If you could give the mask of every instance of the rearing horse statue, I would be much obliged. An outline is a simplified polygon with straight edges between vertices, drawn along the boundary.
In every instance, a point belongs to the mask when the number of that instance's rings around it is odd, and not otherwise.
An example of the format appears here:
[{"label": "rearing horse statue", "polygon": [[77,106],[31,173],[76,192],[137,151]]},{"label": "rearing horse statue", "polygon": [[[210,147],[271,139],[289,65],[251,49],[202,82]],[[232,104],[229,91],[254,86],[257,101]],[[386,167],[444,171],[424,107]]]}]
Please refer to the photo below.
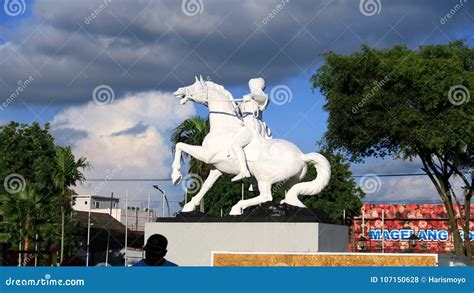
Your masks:
[{"label": "rearing horse statue", "polygon": [[[244,209],[272,200],[272,184],[283,182],[283,186],[286,192],[285,198],[280,202],[299,207],[306,207],[297,196],[302,195],[315,195],[321,192],[328,183],[331,175],[330,165],[326,158],[318,153],[302,153],[298,147],[289,141],[278,139],[255,139],[245,147],[245,150],[249,171],[256,180],[260,194],[253,198],[242,200],[232,207],[230,215],[241,215]],[[238,174],[240,170],[239,165],[231,150],[231,143],[242,128],[242,121],[232,95],[222,86],[210,81],[205,81],[196,77],[195,83],[189,86],[180,88],[173,94],[181,99],[179,103],[183,104],[189,101],[205,105],[209,108],[210,131],[204,140],[201,146],[177,143],[172,166],[172,180],[175,185],[181,181],[182,175],[180,171],[181,165],[181,157],[183,152],[212,166],[210,173],[197,194],[183,207],[182,212],[189,212],[194,211],[206,193],[223,173],[234,175]],[[307,182],[300,182],[305,177],[307,170],[306,163],[312,163],[316,167],[317,176],[314,180]]]}]

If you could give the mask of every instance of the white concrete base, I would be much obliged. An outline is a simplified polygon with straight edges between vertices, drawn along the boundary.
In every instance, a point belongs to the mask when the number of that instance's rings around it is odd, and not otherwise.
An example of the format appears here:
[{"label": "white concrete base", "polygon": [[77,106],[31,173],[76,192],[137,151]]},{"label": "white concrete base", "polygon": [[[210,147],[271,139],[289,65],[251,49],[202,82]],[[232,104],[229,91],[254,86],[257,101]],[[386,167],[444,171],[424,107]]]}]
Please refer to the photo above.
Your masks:
[{"label": "white concrete base", "polygon": [[348,245],[348,226],[326,224],[311,222],[300,223],[254,222],[237,223],[233,222],[204,222],[198,223],[168,222],[157,222],[155,223],[147,223],[145,227],[145,241],[153,234],[161,234],[168,238],[168,253],[166,258],[182,266],[212,266],[212,251],[258,252],[262,251],[271,252],[346,252]]}]

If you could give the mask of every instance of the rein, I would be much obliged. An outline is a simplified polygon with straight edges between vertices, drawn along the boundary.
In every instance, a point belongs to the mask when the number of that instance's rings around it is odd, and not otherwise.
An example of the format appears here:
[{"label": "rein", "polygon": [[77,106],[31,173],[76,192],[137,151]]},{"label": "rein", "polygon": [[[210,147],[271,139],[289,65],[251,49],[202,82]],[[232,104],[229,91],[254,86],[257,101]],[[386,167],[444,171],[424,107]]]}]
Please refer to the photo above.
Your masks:
[{"label": "rein", "polygon": [[[209,111],[209,114],[218,114],[229,115],[233,117],[237,117],[238,119],[242,120],[242,116],[239,109],[238,108],[234,103],[234,102],[239,101],[243,101],[243,99],[214,99],[214,101],[223,102],[231,102],[234,112],[234,114],[230,114],[225,112],[215,111]],[[207,83],[203,83],[205,84],[205,89],[201,91],[195,92],[190,93],[186,87],[185,94],[185,99],[188,100],[192,99],[192,96],[198,94],[205,93],[205,101],[208,105],[209,99],[209,89]]]}]

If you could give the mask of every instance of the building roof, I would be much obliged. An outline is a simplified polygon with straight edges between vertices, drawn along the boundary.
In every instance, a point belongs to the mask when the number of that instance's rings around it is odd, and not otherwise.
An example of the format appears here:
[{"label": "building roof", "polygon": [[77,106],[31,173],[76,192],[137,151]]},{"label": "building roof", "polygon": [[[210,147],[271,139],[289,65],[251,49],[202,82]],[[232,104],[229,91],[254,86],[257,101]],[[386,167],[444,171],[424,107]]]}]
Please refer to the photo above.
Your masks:
[{"label": "building roof", "polygon": [[[106,213],[101,213],[91,212],[91,230],[100,230],[105,231],[109,229],[116,239],[119,239],[121,243],[125,234],[125,225]],[[143,232],[128,229],[127,235],[129,247],[133,247],[140,248],[143,246]],[[87,227],[88,223],[89,211],[76,211],[76,215],[77,220],[83,227]]]},{"label": "building roof", "polygon": [[[74,198],[92,198],[98,200],[110,201],[111,197],[102,196],[94,195],[75,195]],[[114,198],[113,197],[112,200],[116,202],[119,202],[120,199],[115,197]]]}]

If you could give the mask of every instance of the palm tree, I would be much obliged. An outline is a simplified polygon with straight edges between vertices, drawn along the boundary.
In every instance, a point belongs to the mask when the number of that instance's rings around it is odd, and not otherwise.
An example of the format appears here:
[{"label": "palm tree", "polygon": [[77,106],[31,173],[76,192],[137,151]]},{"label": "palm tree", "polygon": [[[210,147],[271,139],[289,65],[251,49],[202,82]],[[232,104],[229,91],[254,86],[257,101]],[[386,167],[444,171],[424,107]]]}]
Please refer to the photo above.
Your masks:
[{"label": "palm tree", "polygon": [[60,263],[62,263],[64,256],[64,238],[65,216],[66,208],[71,206],[72,193],[71,186],[76,186],[76,181],[82,182],[85,178],[80,169],[88,168],[89,164],[83,156],[76,161],[70,147],[62,148],[64,147],[56,147],[55,162],[55,169],[53,173],[53,181],[54,185],[58,190],[61,209],[61,236]]},{"label": "palm tree", "polygon": [[[173,152],[177,143],[182,142],[187,144],[196,145],[201,145],[205,137],[210,131],[210,126],[209,119],[205,119],[198,116],[194,116],[184,121],[173,130],[171,137],[172,146]],[[191,173],[198,174],[202,178],[206,178],[209,173],[209,166],[201,161],[191,158],[188,172]],[[202,200],[200,204],[200,211],[204,213],[204,201]],[[188,154],[183,153],[183,159],[189,158]]]},{"label": "palm tree", "polygon": [[37,190],[33,185],[28,183],[23,190],[16,194],[9,195],[3,194],[1,195],[4,206],[3,213],[5,217],[4,219],[4,223],[10,235],[14,233],[19,233],[19,238],[22,245],[22,250],[27,251],[30,249],[30,239],[34,239],[39,227],[44,221],[44,215],[47,213],[46,206],[43,201]]}]

